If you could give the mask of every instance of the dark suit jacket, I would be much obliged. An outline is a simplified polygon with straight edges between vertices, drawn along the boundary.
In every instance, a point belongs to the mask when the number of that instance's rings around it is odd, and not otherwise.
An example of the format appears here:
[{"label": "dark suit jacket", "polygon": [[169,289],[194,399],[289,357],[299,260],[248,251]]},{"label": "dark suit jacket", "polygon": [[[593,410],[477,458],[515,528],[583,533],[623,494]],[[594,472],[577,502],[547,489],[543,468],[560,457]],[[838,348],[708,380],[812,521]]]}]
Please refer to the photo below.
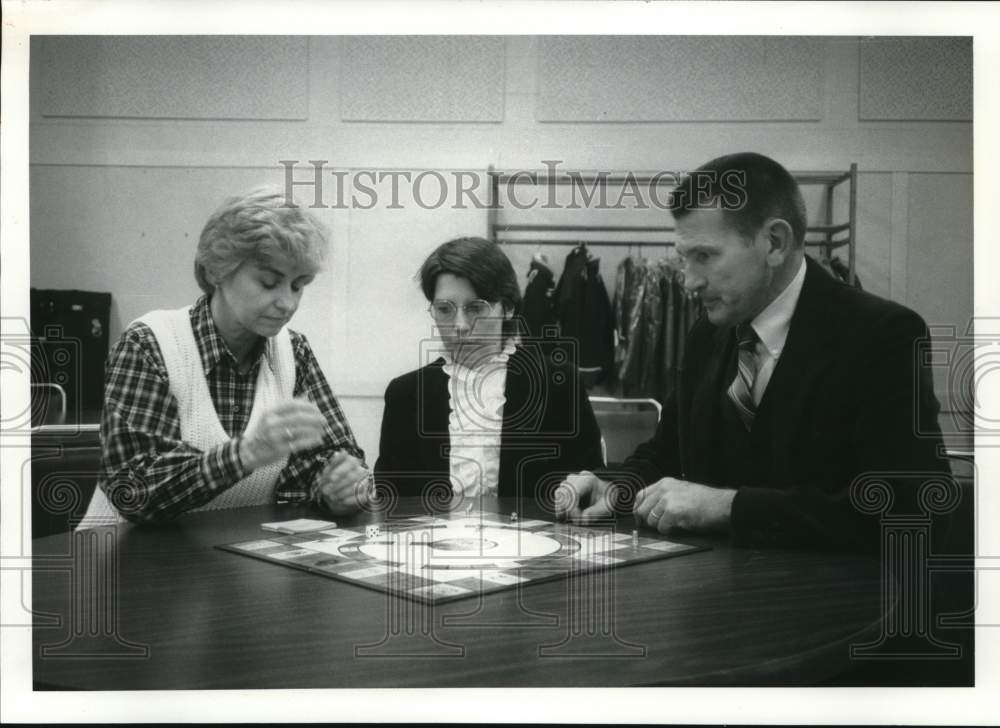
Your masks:
[{"label": "dark suit jacket", "polygon": [[[602,466],[600,435],[590,403],[567,358],[555,364],[548,349],[534,344],[516,349],[509,359],[505,389],[498,490],[500,497],[549,498],[565,474]],[[446,488],[449,481],[449,432],[450,400],[443,358],[391,381],[386,390],[379,456],[375,466],[376,483],[391,486],[399,496],[428,496],[429,487]]]},{"label": "dark suit jacket", "polygon": [[625,462],[625,469],[646,484],[667,476],[708,484],[739,488],[732,505],[731,529],[737,541],[836,548],[872,548],[879,543],[879,514],[864,515],[850,502],[850,483],[866,474],[891,473],[895,512],[917,512],[916,493],[927,472],[949,472],[940,450],[942,443],[937,418],[939,409],[928,368],[919,366],[915,343],[929,332],[920,316],[907,308],[837,282],[808,258],[806,277],[791,323],[786,343],[758,409],[750,436],[750,456],[740,462],[740,475],[734,478],[732,464],[722,460],[722,390],[729,385],[735,342],[732,328],[719,329],[702,317],[689,334],[683,374],[676,394],[666,403],[657,433]]}]

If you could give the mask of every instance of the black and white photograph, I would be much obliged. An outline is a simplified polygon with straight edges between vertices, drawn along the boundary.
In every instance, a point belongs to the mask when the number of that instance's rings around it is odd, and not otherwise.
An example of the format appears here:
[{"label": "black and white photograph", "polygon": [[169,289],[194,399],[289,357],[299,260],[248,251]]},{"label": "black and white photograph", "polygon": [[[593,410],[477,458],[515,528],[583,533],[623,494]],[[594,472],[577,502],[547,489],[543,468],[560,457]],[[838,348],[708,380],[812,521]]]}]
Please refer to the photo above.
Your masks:
[{"label": "black and white photograph", "polygon": [[987,4],[472,2],[272,3],[3,0],[2,344],[2,703],[5,723],[246,721],[980,724],[996,718],[997,498],[992,486],[999,309],[990,274],[998,77],[997,9]]}]

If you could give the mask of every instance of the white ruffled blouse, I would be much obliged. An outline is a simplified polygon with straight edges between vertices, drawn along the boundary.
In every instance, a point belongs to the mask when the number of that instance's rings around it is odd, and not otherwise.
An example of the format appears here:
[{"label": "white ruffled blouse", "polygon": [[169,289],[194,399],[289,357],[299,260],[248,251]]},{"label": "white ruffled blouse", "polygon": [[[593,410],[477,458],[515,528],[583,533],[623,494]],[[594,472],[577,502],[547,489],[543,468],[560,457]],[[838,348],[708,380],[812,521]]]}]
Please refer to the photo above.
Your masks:
[{"label": "white ruffled blouse", "polygon": [[474,368],[470,368],[448,359],[442,368],[449,378],[449,432],[451,449],[450,462],[450,477],[453,493],[467,499],[497,496],[500,452],[508,359],[515,350],[514,343],[508,343],[502,350]]}]

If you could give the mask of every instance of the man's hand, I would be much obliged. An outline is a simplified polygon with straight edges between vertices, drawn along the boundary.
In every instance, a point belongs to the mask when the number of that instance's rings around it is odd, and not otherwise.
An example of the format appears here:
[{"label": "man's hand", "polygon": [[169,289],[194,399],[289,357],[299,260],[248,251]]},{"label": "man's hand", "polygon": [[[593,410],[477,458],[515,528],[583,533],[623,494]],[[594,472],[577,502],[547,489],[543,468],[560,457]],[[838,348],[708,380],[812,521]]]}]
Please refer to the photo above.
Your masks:
[{"label": "man's hand", "polygon": [[729,525],[733,499],[737,490],[717,488],[672,478],[664,478],[641,490],[636,497],[635,517],[663,534],[674,529],[682,529],[693,532],[705,532],[725,530]]},{"label": "man's hand", "polygon": [[609,484],[587,470],[576,474],[570,475],[559,485],[555,497],[555,513],[557,518],[585,522],[608,516],[612,510],[607,495]]},{"label": "man's hand", "polygon": [[371,490],[373,485],[370,473],[357,458],[342,451],[337,451],[330,458],[314,484],[320,503],[334,515],[350,515],[360,510],[372,497]]}]

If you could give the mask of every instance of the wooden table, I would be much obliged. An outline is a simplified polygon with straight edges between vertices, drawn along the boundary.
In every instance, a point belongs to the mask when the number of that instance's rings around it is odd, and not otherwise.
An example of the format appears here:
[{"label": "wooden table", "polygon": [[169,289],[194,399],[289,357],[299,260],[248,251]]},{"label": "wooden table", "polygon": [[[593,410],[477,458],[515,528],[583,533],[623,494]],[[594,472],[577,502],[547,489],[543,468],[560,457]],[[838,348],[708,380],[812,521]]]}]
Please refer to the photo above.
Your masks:
[{"label": "wooden table", "polygon": [[[34,677],[36,689],[288,688],[701,685],[811,685],[837,675],[850,664],[849,645],[875,640],[880,628],[880,570],[877,560],[859,555],[735,548],[721,541],[708,551],[605,571],[585,578],[558,580],[430,608],[353,585],[218,550],[215,545],[255,538],[261,522],[322,515],[304,506],[283,505],[188,514],[166,528],[120,526],[34,540]],[[413,513],[404,502],[394,514]],[[352,522],[377,520],[369,513]]]}]

